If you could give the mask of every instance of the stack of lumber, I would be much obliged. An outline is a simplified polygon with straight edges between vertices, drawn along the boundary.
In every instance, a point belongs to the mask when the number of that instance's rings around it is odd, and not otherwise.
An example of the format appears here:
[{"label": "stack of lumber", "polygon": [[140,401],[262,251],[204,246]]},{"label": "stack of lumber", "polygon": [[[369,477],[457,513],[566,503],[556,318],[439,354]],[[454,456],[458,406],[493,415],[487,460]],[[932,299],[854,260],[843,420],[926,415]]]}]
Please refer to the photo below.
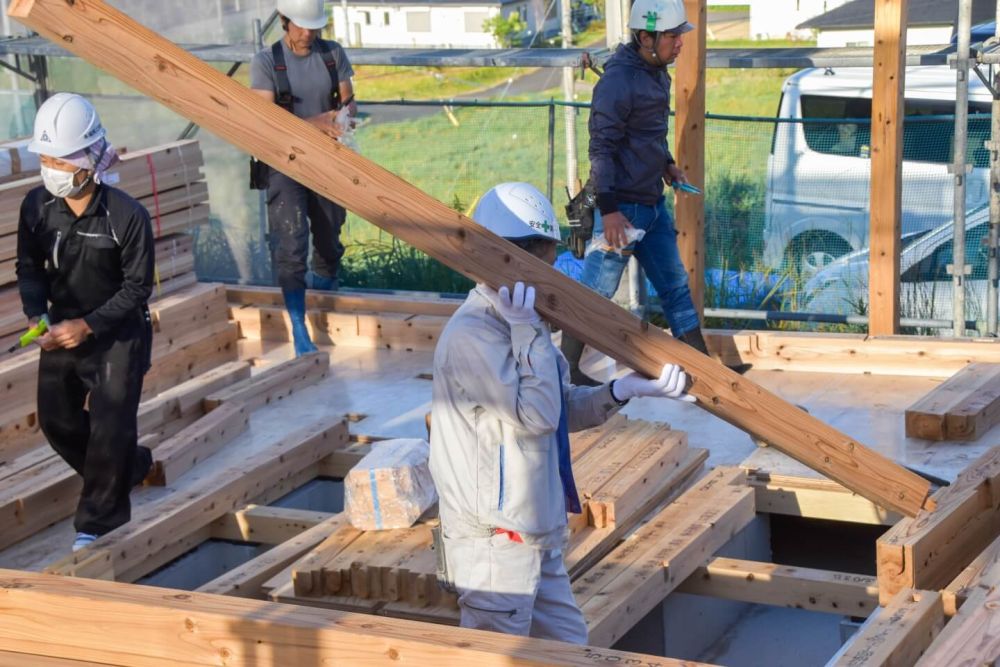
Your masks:
[{"label": "stack of lumber", "polygon": [[[457,621],[456,597],[442,592],[436,581],[436,554],[430,549],[433,520],[400,530],[359,531],[339,516],[309,529],[314,548],[263,584],[254,579],[274,600],[450,623]],[[578,486],[585,505],[584,514],[572,519],[573,530],[566,558],[571,577],[580,578],[590,569],[601,569],[601,559],[649,513],[677,495],[702,465],[708,452],[688,449],[685,435],[660,424],[617,416],[603,426],[573,435],[571,441]],[[223,590],[232,590],[233,581],[222,584]],[[700,566],[707,557],[694,563]]]},{"label": "stack of lumber", "polygon": [[[186,140],[124,154],[120,165],[115,168],[121,179],[116,185],[143,204],[151,214],[156,241],[156,261],[157,283],[154,289],[154,299],[195,283],[193,245],[190,230],[209,221],[208,188],[202,172],[204,162],[199,143],[194,140]],[[21,202],[28,191],[42,184],[37,172],[24,170],[18,174],[16,180],[0,179],[0,346],[9,346],[9,336],[24,329],[25,323],[16,289],[15,263],[17,246],[17,229]]]},{"label": "stack of lumber", "polygon": [[1000,420],[1000,363],[971,363],[909,407],[905,413],[905,432],[907,436],[941,441],[948,440],[972,441],[978,439]]},{"label": "stack of lumber", "polygon": [[[195,423],[206,414],[202,399],[250,376],[249,363],[237,361],[237,326],[229,321],[224,289],[221,285],[199,284],[161,300],[153,309],[154,336],[153,365],[144,382],[143,402],[139,410],[140,442],[152,448],[188,429],[181,439],[206,445],[237,433],[245,416],[237,413],[224,422],[216,417],[215,430]],[[0,420],[0,548],[8,546],[73,513],[83,482],[47,445],[36,424],[37,350],[0,363],[0,384],[3,400]]]},{"label": "stack of lumber", "polygon": [[[307,322],[314,341],[321,344],[396,350],[433,350],[445,324],[460,304],[461,300],[417,293],[405,296],[354,294],[342,292],[308,291],[307,296]],[[279,289],[231,286],[228,291],[233,319],[239,323],[242,337],[270,341],[291,341],[291,328]]]}]

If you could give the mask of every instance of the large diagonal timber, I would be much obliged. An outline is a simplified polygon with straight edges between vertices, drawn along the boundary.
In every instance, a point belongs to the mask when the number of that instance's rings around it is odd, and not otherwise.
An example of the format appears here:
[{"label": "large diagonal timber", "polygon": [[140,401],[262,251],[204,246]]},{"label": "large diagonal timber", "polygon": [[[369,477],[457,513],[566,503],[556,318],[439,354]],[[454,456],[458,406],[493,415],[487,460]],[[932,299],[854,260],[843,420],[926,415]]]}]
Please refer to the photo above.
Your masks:
[{"label": "large diagonal timber", "polygon": [[520,279],[537,286],[539,309],[545,317],[599,350],[644,373],[657,376],[664,362],[680,363],[695,380],[691,391],[702,407],[885,508],[913,516],[928,503],[929,485],[926,481],[669,336],[503,240],[379,166],[333,142],[318,129],[282,110],[99,0],[13,0],[8,14],[32,29],[298,181],[340,203],[371,222],[471,278],[494,286]]}]

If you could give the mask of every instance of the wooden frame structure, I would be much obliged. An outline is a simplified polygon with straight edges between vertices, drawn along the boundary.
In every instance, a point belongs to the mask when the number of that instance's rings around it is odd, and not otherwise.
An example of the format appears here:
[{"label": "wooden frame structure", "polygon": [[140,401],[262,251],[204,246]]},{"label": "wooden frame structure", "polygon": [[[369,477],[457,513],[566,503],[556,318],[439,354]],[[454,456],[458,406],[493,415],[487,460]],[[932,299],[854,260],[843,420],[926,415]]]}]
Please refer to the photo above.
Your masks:
[{"label": "wooden frame structure", "polygon": [[402,180],[325,137],[319,130],[270,103],[100,1],[69,4],[55,0],[15,0],[10,7],[11,16],[247,151],[314,190],[348,206],[353,211],[459,271],[492,285],[522,279],[538,287],[538,309],[552,322],[631,367],[654,377],[665,361],[680,362],[695,380],[691,391],[701,407],[768,442],[807,465],[888,508],[912,516],[929,502],[929,483],[681,343],[561,274],[540,260],[506,242]]}]

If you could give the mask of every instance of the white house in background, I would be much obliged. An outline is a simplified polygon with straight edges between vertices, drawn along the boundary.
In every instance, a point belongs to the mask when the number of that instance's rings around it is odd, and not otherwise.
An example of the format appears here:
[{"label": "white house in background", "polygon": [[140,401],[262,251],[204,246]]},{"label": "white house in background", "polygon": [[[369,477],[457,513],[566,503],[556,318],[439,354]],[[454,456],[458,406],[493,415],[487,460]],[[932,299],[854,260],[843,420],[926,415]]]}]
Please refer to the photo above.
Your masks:
[{"label": "white house in background", "polygon": [[425,47],[432,48],[495,48],[499,46],[492,34],[483,28],[483,23],[494,16],[518,14],[527,25],[527,35],[529,39],[540,30],[545,36],[559,31],[559,0],[552,0],[548,18],[545,14],[550,2],[543,0],[393,0],[389,3],[372,0],[350,0],[347,6],[347,22],[350,32],[350,40],[345,34],[344,7],[339,3],[332,3],[333,26],[336,39],[344,45],[371,47],[399,48]]},{"label": "white house in background", "polygon": [[[853,0],[833,10],[804,22],[798,28],[816,31],[818,47],[870,46],[874,45],[874,2],[870,0]],[[946,44],[950,42],[958,14],[958,0],[910,0],[908,10],[907,45],[931,45]],[[995,19],[996,0],[978,0],[972,4],[972,25]]]},{"label": "white house in background", "polygon": [[799,24],[830,11],[850,1],[851,0],[749,0],[750,10],[750,36],[754,39],[811,39],[813,35],[811,30],[798,28]]}]

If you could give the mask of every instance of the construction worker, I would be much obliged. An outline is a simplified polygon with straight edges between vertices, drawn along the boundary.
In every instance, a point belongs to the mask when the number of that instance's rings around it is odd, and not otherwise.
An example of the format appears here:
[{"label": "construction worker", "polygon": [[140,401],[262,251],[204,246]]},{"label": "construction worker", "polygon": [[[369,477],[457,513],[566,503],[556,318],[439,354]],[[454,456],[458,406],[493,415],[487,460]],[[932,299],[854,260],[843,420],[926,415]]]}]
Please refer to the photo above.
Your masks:
[{"label": "construction worker", "polygon": [[[683,34],[694,28],[687,20],[683,0],[634,0],[628,24],[632,32],[631,43],[620,45],[607,63],[604,72],[594,90],[589,124],[590,138],[591,181],[595,185],[597,205],[593,238],[587,249],[581,281],[607,298],[613,297],[629,259],[633,253],[656,289],[673,336],[707,355],[708,351],[688,284],[688,277],[679,253],[674,222],[665,206],[664,183],[679,185],[687,183],[685,175],[676,164],[667,145],[671,79],[665,69],[680,55]],[[598,384],[578,370],[584,343],[563,332],[562,350],[571,366],[571,380],[577,384]]]},{"label": "construction worker", "polygon": [[[256,54],[251,63],[251,88],[261,96],[314,125],[334,139],[345,133],[343,125],[337,122],[337,112],[346,104],[351,117],[356,111],[351,80],[354,72],[343,49],[338,43],[321,39],[321,31],[328,23],[323,0],[278,0],[277,8],[285,35],[270,47]],[[344,252],[339,236],[346,217],[345,209],[286,176],[261,164],[260,168],[266,172],[269,236],[272,262],[291,322],[296,355],[316,351],[305,324],[305,289],[337,289],[339,265]],[[311,230],[313,251],[312,270],[306,271]]]},{"label": "construction worker", "polygon": [[[535,289],[520,282],[495,291],[483,284],[477,285],[443,330],[434,358],[430,468],[440,499],[439,581],[458,592],[462,626],[585,644],[588,636],[584,619],[574,600],[562,553],[568,537],[567,512],[582,511],[571,469],[568,432],[600,425],[635,396],[654,396],[694,401],[684,393],[686,378],[681,368],[668,364],[659,378],[653,381],[634,373],[599,387],[576,387],[569,384],[567,364],[551,341],[550,328],[534,309]],[[551,264],[555,258],[560,229],[550,202],[528,183],[504,183],[490,190],[478,204],[472,217],[487,229]]]},{"label": "construction worker", "polygon": [[73,524],[77,530],[74,551],[130,520],[130,489],[144,479],[152,463],[150,450],[137,445],[137,413],[144,376],[150,365],[152,330],[147,303],[152,288],[154,268],[154,238],[148,211],[125,193],[108,185],[117,179],[107,171],[119,160],[92,105],[78,94],[58,93],[38,109],[28,150],[40,155],[42,185],[28,192],[20,209],[16,271],[22,305],[31,327],[44,317],[50,324],[48,332],[36,340],[40,347],[37,413],[40,427],[53,449],[83,478],[83,488]]}]

